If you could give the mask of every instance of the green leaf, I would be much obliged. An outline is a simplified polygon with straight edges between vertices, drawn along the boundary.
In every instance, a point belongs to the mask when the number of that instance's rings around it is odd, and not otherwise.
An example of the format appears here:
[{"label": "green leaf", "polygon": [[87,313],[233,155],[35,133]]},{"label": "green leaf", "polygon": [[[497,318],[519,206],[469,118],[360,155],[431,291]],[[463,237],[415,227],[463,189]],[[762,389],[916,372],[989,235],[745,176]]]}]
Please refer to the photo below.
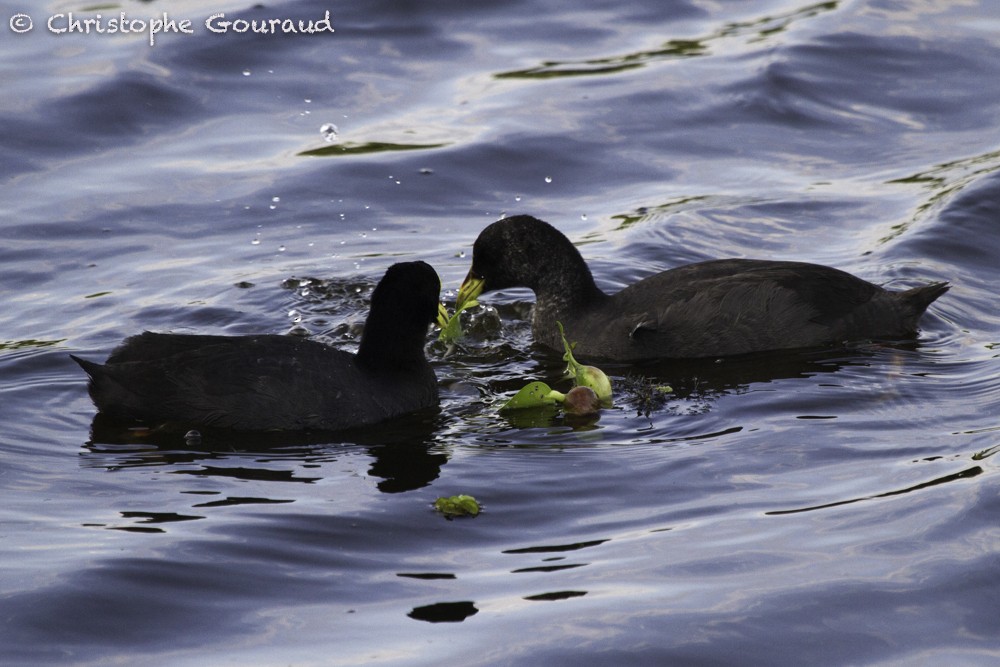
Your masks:
[{"label": "green leaf", "polygon": [[460,321],[460,314],[465,310],[478,305],[477,297],[482,293],[485,283],[483,279],[477,278],[470,272],[461,285],[456,298],[455,311],[453,315],[449,315],[448,310],[440,303],[437,322],[441,329],[439,340],[446,343],[453,343],[464,335]]},{"label": "green leaf", "polygon": [[457,307],[454,315],[449,315],[447,310],[443,305],[439,304],[439,311],[437,321],[441,329],[439,336],[439,340],[449,343],[456,341],[464,335],[461,324],[460,316],[463,311],[478,305],[478,301],[472,300],[464,303]]},{"label": "green leaf", "polygon": [[473,496],[463,494],[449,497],[441,497],[436,500],[434,504],[435,509],[443,514],[447,517],[464,516],[469,516],[476,517],[480,512],[481,508],[477,500]]},{"label": "green leaf", "polygon": [[562,401],[565,397],[559,392],[552,390],[550,386],[540,380],[530,383],[524,387],[501,407],[501,411],[549,406]]},{"label": "green leaf", "polygon": [[978,452],[972,456],[972,460],[983,460],[995,454],[1000,451],[1000,445],[997,445]]}]

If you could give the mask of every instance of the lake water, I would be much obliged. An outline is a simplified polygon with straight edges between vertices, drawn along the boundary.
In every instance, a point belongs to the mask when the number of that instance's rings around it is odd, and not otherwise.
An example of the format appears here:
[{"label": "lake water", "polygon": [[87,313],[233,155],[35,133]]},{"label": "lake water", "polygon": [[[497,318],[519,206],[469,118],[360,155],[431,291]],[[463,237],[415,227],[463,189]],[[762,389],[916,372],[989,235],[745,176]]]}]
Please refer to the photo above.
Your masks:
[{"label": "lake water", "polygon": [[[988,0],[538,2],[132,2],[83,2],[1,3],[0,268],[0,662],[12,665],[609,665],[613,664],[982,665],[1000,662],[1000,319],[1000,17]],[[914,343],[636,367],[611,366],[617,403],[594,424],[571,424],[556,416],[507,419],[496,408],[518,388],[538,378],[560,386],[561,359],[531,346],[529,291],[488,294],[471,337],[450,357],[427,336],[442,395],[441,408],[359,433],[312,438],[218,436],[191,447],[175,436],[128,434],[95,422],[83,375],[68,354],[101,361],[123,337],[145,330],[226,334],[297,332],[352,350],[374,285],[392,262],[419,259],[436,266],[451,303],[480,229],[504,214],[529,213],[550,221],[579,243],[601,286],[611,291],[665,268],[714,257],[759,257],[827,263],[895,289],[946,279],[954,285],[927,313]],[[206,18],[320,21],[328,9],[333,33],[269,35],[208,30]],[[436,497],[473,494],[485,508],[475,519],[447,520],[431,508]],[[128,20],[190,20],[190,32],[110,34],[122,11]],[[665,403],[637,407],[629,390],[638,378],[675,387]]]}]

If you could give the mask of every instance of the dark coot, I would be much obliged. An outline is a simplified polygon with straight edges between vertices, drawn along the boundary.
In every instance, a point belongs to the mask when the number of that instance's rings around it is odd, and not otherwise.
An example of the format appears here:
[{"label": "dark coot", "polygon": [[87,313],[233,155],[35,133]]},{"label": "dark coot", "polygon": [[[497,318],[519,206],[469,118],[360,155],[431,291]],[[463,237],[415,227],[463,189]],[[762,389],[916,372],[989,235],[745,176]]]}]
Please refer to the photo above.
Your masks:
[{"label": "dark coot", "polygon": [[99,411],[114,419],[165,422],[238,430],[337,430],[370,424],[438,404],[437,379],[423,352],[428,328],[436,316],[441,281],[431,266],[420,261],[392,265],[372,293],[370,309],[356,356],[309,339],[279,335],[221,336],[144,333],[127,339],[111,354],[105,366],[73,357],[90,376],[89,392]]},{"label": "dark coot", "polygon": [[563,349],[556,321],[562,321],[579,357],[623,361],[658,359],[717,357],[763,351],[813,347],[867,339],[895,340],[914,334],[922,312],[950,286],[943,281],[893,293],[835,268],[799,262],[740,259],[713,260],[679,267],[646,278],[610,296],[599,289],[578,249],[559,231],[544,221],[523,215],[504,219],[487,226],[475,241],[472,266],[461,293],[473,296],[482,291],[528,286],[536,295],[532,326],[535,341],[556,350]]}]

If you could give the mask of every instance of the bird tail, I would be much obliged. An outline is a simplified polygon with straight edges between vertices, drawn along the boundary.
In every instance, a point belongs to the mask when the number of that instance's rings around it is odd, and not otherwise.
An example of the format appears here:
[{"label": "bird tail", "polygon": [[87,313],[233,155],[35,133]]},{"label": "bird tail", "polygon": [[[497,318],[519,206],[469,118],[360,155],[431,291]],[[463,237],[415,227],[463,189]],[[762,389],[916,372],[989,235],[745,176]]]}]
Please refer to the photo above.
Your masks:
[{"label": "bird tail", "polygon": [[902,309],[903,320],[906,324],[907,328],[911,330],[916,330],[918,321],[930,304],[943,294],[950,288],[950,284],[946,282],[937,282],[909,289],[899,293],[899,303]]},{"label": "bird tail", "polygon": [[917,316],[923,313],[929,305],[943,294],[950,289],[950,284],[946,282],[936,282],[906,290],[900,294],[901,299],[906,306]]},{"label": "bird tail", "polygon": [[100,412],[112,415],[128,415],[126,407],[134,401],[134,394],[120,383],[108,366],[85,360],[71,354],[69,356],[89,375],[88,392]]},{"label": "bird tail", "polygon": [[100,364],[85,360],[70,353],[70,358],[78,364],[88,375],[92,380],[99,375],[102,367]]}]

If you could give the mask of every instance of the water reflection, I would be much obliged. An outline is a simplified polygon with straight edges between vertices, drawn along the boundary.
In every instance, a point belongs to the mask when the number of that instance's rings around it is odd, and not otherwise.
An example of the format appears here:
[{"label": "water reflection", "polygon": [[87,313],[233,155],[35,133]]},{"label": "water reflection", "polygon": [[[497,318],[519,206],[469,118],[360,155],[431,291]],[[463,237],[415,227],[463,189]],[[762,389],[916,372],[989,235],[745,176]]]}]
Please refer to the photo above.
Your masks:
[{"label": "water reflection", "polygon": [[597,539],[583,542],[564,544],[537,546],[528,547],[504,550],[502,553],[507,554],[525,554],[548,553],[556,553],[569,552],[598,546],[610,541],[607,539]]},{"label": "water reflection", "polygon": [[588,593],[585,591],[558,591],[556,592],[552,592],[534,595],[526,596],[523,599],[530,601],[551,601],[564,600],[583,596]]},{"label": "water reflection", "polygon": [[373,142],[355,143],[347,142],[339,144],[324,146],[299,152],[298,156],[317,157],[351,156],[375,153],[435,149],[448,146],[444,143],[420,144],[410,144],[386,142]]},{"label": "water reflection", "polygon": [[[322,478],[287,469],[289,459],[304,466],[328,460],[335,447],[359,446],[372,457],[369,473],[380,480],[375,487],[385,493],[397,493],[425,487],[437,478],[448,459],[448,455],[436,449],[440,415],[435,408],[369,427],[336,433],[242,432],[202,429],[199,439],[191,439],[185,426],[168,424],[149,429],[124,426],[98,412],[92,423],[90,441],[84,445],[83,461],[85,466],[118,469],[145,466],[171,466],[173,474],[251,481],[314,483]],[[258,454],[252,466],[210,465],[213,460],[231,462],[232,454]],[[244,499],[232,499],[213,504],[239,504],[258,501]],[[198,468],[180,468],[186,464],[198,464]],[[284,502],[264,499],[258,502]],[[270,467],[272,463],[280,464],[279,468]]]},{"label": "water reflection", "polygon": [[803,378],[835,373],[846,367],[869,365],[883,350],[916,350],[919,346],[914,340],[889,345],[863,343],[846,348],[829,348],[793,351],[768,352],[714,359],[684,360],[667,360],[634,365],[631,370],[641,377],[660,379],[672,386],[674,395],[681,398],[698,397],[704,398],[746,391],[752,384],[771,382],[784,379]]},{"label": "water reflection", "polygon": [[664,60],[705,56],[711,54],[711,46],[735,39],[751,43],[763,41],[786,30],[795,22],[812,18],[837,8],[838,2],[822,2],[775,16],[765,16],[747,21],[729,23],[712,34],[696,39],[668,39],[660,48],[610,56],[574,61],[547,61],[535,67],[524,69],[501,72],[493,76],[498,79],[541,79],[616,74],[643,67],[649,64]]},{"label": "water reflection", "polygon": [[414,608],[407,616],[414,619],[433,623],[450,622],[460,622],[471,616],[477,614],[479,610],[475,606],[473,602],[467,601],[459,602],[443,602]]},{"label": "water reflection", "polygon": [[[119,513],[123,519],[132,519],[141,524],[158,524],[197,520],[206,518],[202,516],[184,515],[170,512],[164,513],[132,511],[123,511]],[[165,529],[146,525],[128,525],[126,526],[106,526],[110,529],[138,533],[165,533]],[[87,524],[93,528],[97,524]]]},{"label": "water reflection", "polygon": [[909,493],[952,482],[976,477],[985,471],[979,466],[974,466],[964,470],[905,488],[851,499],[837,501],[808,507],[785,510],[775,510],[764,513],[768,515],[787,515],[826,509],[856,503],[867,500],[890,497]]}]

